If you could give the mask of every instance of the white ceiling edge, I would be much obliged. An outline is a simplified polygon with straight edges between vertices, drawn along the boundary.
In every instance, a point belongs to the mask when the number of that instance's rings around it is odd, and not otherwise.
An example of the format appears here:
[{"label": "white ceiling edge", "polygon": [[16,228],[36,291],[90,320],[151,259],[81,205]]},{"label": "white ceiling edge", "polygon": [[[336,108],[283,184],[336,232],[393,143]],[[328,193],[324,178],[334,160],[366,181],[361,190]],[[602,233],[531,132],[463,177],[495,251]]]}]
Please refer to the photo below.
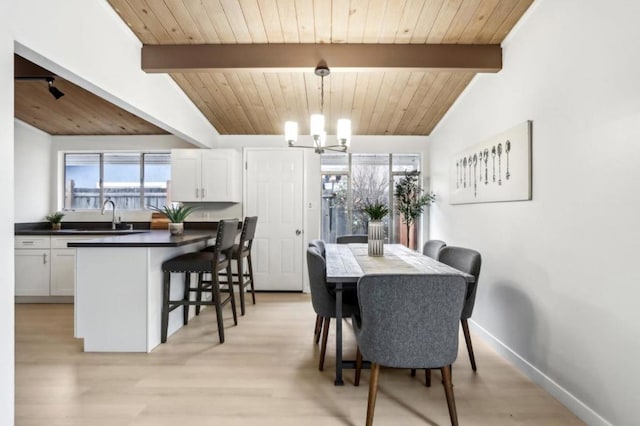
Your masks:
[{"label": "white ceiling edge", "polygon": [[[11,21],[16,53],[81,87],[173,134],[195,146],[209,148],[216,147],[219,133],[168,74],[147,74],[141,70],[141,43],[107,2],[88,2],[81,0],[34,0],[27,2],[15,2]],[[46,10],[47,13],[33,14],[34,10]]]}]

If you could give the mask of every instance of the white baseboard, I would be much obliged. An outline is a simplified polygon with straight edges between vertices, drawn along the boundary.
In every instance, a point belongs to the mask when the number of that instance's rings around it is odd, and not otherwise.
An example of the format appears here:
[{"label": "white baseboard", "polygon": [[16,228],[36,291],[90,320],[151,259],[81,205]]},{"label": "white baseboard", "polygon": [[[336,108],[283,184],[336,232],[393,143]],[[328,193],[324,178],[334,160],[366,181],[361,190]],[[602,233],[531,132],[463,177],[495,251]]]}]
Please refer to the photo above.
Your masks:
[{"label": "white baseboard", "polygon": [[470,325],[473,332],[480,337],[502,356],[516,366],[516,367],[534,382],[539,385],[564,405],[583,421],[589,425],[598,426],[611,426],[613,425],[545,374],[526,360],[481,326],[472,320],[469,320]]}]

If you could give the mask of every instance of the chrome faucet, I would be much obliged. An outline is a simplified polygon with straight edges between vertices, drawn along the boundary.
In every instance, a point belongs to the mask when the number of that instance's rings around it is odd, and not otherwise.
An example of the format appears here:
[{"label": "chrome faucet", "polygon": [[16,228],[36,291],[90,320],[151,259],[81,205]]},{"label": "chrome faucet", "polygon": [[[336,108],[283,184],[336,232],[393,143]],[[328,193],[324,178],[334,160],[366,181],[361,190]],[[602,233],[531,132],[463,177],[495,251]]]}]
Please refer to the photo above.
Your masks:
[{"label": "chrome faucet", "polygon": [[105,213],[105,208],[108,203],[111,203],[113,216],[112,217],[112,225],[111,229],[114,230],[116,229],[116,206],[114,202],[109,198],[108,199],[104,201],[101,212],[102,215],[106,214]]}]

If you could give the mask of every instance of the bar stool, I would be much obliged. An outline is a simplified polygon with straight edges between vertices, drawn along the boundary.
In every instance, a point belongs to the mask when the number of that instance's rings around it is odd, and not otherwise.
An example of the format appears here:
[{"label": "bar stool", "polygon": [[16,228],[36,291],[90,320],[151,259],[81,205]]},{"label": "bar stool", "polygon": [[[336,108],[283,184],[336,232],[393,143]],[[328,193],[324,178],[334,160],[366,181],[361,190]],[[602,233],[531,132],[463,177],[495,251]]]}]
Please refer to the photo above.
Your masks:
[{"label": "bar stool", "polygon": [[[237,219],[219,221],[215,243],[211,251],[205,252],[201,251],[184,254],[165,261],[162,265],[163,275],[163,298],[161,326],[161,342],[165,343],[167,339],[169,313],[178,307],[183,305],[183,324],[188,325],[189,306],[194,305],[198,311],[201,305],[215,305],[220,343],[224,343],[224,331],[222,309],[230,301],[235,325],[237,325],[237,317],[235,299],[233,292],[225,300],[221,300],[219,273],[226,269],[227,280],[231,281],[231,250],[234,244],[238,223]],[[185,273],[185,286],[184,295],[181,300],[170,300],[170,281],[171,273]],[[191,273],[198,273],[198,287],[191,287],[190,277]],[[212,274],[212,279],[207,287],[203,282],[202,277],[204,273]],[[202,292],[212,293],[212,301],[202,301]],[[190,292],[197,292],[196,300],[190,300]]]},{"label": "bar stool", "polygon": [[[237,273],[231,274],[235,279],[231,282],[239,287],[241,311],[241,315],[245,315],[245,287],[250,286],[253,305],[256,303],[255,295],[254,280],[251,253],[252,245],[257,226],[258,216],[244,218],[239,244],[234,245],[231,250],[231,258],[237,262]],[[208,252],[212,251],[215,247],[206,247],[203,251]],[[219,281],[222,285],[227,284],[226,277],[222,276],[226,281]],[[247,261],[247,270],[244,269],[245,257]],[[198,312],[198,308],[196,308],[196,315]],[[232,291],[231,286],[228,291]]]}]

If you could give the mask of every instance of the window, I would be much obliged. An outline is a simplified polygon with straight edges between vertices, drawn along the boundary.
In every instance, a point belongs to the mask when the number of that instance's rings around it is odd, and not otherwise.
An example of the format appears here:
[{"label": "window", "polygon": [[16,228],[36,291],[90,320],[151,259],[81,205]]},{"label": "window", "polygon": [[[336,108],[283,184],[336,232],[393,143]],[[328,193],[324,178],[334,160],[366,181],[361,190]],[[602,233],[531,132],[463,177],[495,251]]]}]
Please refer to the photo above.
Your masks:
[{"label": "window", "polygon": [[[321,207],[322,220],[321,227],[322,239],[328,242],[335,242],[337,236],[347,234],[363,234],[367,232],[368,218],[360,211],[365,203],[380,202],[390,207],[390,214],[384,219],[385,233],[389,242],[406,244],[407,239],[406,230],[401,218],[395,211],[393,194],[395,183],[408,171],[420,171],[420,154],[337,154],[331,153],[321,155],[322,202]],[[410,228],[410,241],[412,247],[416,247],[420,229],[419,221]]]},{"label": "window", "polygon": [[129,210],[145,209],[148,205],[161,206],[167,203],[167,185],[170,179],[170,153],[125,153],[97,153],[65,154],[65,168],[64,209],[101,209],[104,200],[110,199],[114,201],[118,209]]}]

